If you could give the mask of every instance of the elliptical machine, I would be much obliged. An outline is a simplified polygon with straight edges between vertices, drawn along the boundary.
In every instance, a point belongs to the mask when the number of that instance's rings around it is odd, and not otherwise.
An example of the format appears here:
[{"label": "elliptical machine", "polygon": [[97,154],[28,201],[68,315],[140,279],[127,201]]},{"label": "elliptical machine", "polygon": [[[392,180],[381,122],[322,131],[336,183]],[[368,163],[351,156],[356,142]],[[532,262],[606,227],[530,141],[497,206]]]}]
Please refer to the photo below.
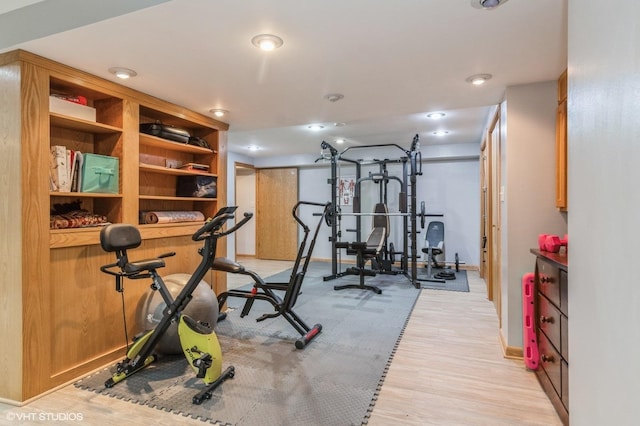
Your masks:
[{"label": "elliptical machine", "polygon": [[203,241],[203,247],[199,250],[202,260],[181,291],[174,299],[157,270],[165,266],[164,258],[174,256],[175,252],[164,253],[156,258],[130,262],[126,251],[141,245],[141,236],[138,228],[128,224],[111,224],[102,229],[100,235],[101,248],[108,252],[115,252],[117,262],[102,266],[101,271],[115,277],[116,291],[123,292],[123,278],[134,279],[152,279],[151,288],[160,292],[166,306],[160,321],[154,328],[141,334],[128,349],[125,358],[117,364],[116,371],[104,384],[109,388],[139,371],[156,360],[155,347],[173,322],[177,322],[179,339],[184,355],[198,378],[202,379],[206,387],[191,399],[193,404],[200,404],[206,399],[210,399],[213,390],[227,379],[234,377],[235,369],[231,365],[222,373],[222,358],[220,345],[212,326],[197,321],[182,313],[192,297],[193,292],[212,266],[214,261],[218,239],[234,232],[251,218],[247,215],[233,227],[225,231],[221,230],[227,220],[234,218],[236,206],[221,209],[192,236],[192,241]]}]

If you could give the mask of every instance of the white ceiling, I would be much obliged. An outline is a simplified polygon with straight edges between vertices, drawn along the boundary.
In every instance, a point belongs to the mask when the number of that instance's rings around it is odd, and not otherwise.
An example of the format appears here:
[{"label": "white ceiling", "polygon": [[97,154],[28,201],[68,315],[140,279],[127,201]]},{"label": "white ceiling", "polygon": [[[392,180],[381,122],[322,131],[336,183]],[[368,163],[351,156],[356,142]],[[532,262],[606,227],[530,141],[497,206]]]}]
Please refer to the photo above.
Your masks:
[{"label": "white ceiling", "polygon": [[[123,84],[205,114],[214,107],[228,110],[230,150],[253,156],[319,153],[321,141],[344,137],[348,144],[396,143],[408,147],[415,133],[419,133],[421,144],[479,143],[491,106],[501,102],[506,86],[555,80],[566,66],[567,38],[567,0],[511,0],[492,12],[471,7],[471,0],[168,0],[69,0],[17,1],[2,0],[0,20],[0,52],[21,48],[114,81],[107,68],[118,66],[134,69],[139,75]],[[261,52],[250,43],[252,36],[268,32],[282,37],[285,45],[272,52]],[[469,75],[488,72],[494,77],[483,86],[476,87],[464,82]],[[448,115],[440,121],[426,120],[426,112],[444,111]],[[330,93],[343,93],[344,99],[332,103],[323,97]],[[324,123],[325,129],[313,133],[306,128],[311,123]],[[439,128],[450,131],[446,137],[437,137],[431,133]],[[253,154],[246,149],[252,143],[263,148]]]}]

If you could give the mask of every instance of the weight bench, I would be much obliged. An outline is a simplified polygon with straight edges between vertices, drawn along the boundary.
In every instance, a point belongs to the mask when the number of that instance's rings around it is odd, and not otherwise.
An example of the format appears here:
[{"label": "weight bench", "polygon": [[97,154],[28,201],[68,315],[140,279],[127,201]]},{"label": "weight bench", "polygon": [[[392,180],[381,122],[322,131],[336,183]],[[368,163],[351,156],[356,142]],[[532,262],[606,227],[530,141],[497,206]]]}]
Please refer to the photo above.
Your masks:
[{"label": "weight bench", "polygon": [[348,255],[356,255],[356,267],[351,267],[346,269],[345,273],[351,275],[359,275],[360,279],[359,284],[352,284],[338,285],[334,286],[334,290],[341,290],[350,288],[371,290],[377,294],[383,293],[378,287],[370,285],[365,285],[364,280],[365,276],[376,276],[377,274],[375,270],[365,268],[366,263],[371,260],[372,261],[378,257],[389,235],[389,218],[386,204],[380,203],[375,205],[372,229],[368,237],[366,242],[336,242],[336,248],[346,249]]}]

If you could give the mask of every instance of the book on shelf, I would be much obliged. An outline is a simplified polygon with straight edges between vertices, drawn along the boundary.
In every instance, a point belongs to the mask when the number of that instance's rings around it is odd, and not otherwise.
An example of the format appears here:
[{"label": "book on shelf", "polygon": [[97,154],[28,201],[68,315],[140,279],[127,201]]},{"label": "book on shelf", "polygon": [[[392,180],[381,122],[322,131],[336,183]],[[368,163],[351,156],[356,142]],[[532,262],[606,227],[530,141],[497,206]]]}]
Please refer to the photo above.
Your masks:
[{"label": "book on shelf", "polygon": [[82,177],[83,155],[80,151],[70,150],[63,146],[56,145],[51,147],[50,174],[50,191],[55,192],[76,192],[80,191]]},{"label": "book on shelf", "polygon": [[195,163],[185,163],[180,166],[180,169],[186,170],[197,171],[209,171],[210,167],[209,166],[205,164]]},{"label": "book on shelf", "polygon": [[73,151],[74,155],[74,163],[71,175],[71,192],[79,192],[82,184],[83,154],[79,151]]},{"label": "book on shelf", "polygon": [[58,145],[53,145],[50,150],[51,154],[50,161],[50,166],[51,186],[55,192],[69,192],[71,188],[71,184],[69,180],[68,157],[66,147]]}]

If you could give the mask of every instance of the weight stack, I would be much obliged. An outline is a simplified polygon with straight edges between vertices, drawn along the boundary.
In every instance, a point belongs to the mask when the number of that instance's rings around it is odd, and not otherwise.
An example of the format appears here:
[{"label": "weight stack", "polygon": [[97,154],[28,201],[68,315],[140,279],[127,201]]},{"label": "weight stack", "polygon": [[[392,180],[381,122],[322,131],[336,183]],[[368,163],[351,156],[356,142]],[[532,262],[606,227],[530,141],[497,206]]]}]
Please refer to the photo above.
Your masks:
[{"label": "weight stack", "polygon": [[523,350],[524,360],[526,367],[532,370],[536,370],[538,366],[539,355],[535,324],[535,273],[525,273],[522,278],[522,284],[523,338]]}]

